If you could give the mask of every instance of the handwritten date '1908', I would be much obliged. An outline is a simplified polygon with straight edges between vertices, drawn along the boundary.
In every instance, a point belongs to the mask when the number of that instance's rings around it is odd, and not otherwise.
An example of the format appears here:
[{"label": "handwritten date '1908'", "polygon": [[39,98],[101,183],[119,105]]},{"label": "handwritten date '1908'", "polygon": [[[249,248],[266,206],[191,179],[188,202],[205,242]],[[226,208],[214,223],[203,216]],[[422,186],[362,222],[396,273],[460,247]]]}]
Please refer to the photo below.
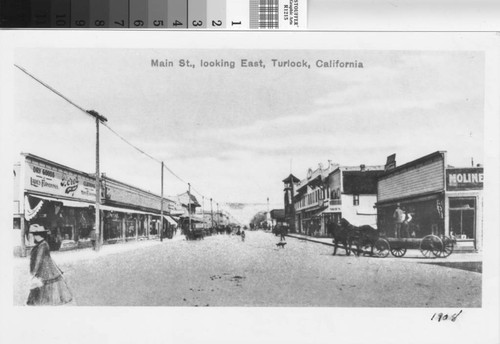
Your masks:
[{"label": "handwritten date '1908'", "polygon": [[439,322],[443,321],[450,320],[453,322],[455,322],[460,314],[462,313],[462,310],[461,310],[457,313],[456,313],[449,315],[445,313],[433,313],[435,314],[431,317],[431,321],[435,321]]}]

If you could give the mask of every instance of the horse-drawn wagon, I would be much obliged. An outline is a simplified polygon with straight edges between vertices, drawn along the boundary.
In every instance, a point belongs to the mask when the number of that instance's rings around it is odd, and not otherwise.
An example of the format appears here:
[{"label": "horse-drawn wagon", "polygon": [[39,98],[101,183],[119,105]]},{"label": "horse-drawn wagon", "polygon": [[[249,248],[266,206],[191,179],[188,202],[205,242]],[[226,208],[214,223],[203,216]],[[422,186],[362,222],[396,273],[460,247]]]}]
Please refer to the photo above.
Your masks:
[{"label": "horse-drawn wagon", "polygon": [[[370,226],[366,225],[357,227],[349,223],[346,219],[342,218],[338,223],[332,223],[329,229],[333,237],[333,242],[335,246],[333,254],[334,256],[340,243],[345,250],[348,256],[352,250],[358,255],[367,253],[373,256],[382,257],[387,257],[390,253],[395,257],[403,257],[409,249],[419,249],[424,257],[437,257],[444,258],[449,256],[453,251],[455,240],[444,236],[428,235],[421,238],[402,238],[388,237],[380,233],[380,231]],[[356,249],[351,248],[355,245]],[[368,246],[369,251],[365,250]]]}]

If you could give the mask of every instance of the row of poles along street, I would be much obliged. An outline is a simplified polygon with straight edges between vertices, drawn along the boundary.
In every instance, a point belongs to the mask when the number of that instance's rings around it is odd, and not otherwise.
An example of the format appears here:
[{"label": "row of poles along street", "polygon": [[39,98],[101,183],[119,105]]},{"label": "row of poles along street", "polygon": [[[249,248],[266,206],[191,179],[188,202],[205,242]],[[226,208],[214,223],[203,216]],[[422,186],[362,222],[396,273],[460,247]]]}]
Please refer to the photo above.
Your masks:
[{"label": "row of poles along street", "polygon": [[[111,128],[107,123],[108,121],[106,117],[93,110],[87,110],[78,105],[56,90],[31,74],[25,69],[15,64],[14,66],[33,79],[56,94],[75,107],[95,120],[96,130],[95,159],[95,182],[96,186],[95,211],[96,250],[98,252],[102,246],[103,240],[103,232],[101,226],[100,212],[101,198],[100,171],[100,135],[99,133],[101,124],[105,126],[113,133],[126,143],[131,146],[142,154],[161,164],[161,182],[160,221],[160,233],[159,237],[162,242],[163,238],[161,234],[164,223],[164,170],[166,169],[175,177],[188,186],[188,218],[189,228],[191,228],[191,213],[190,209],[191,205],[191,184],[187,183],[164,164],[164,162],[157,159],[135,146]],[[212,226],[213,224],[213,216],[212,199],[210,197],[212,213]],[[203,203],[205,197],[200,194],[203,198]]]}]

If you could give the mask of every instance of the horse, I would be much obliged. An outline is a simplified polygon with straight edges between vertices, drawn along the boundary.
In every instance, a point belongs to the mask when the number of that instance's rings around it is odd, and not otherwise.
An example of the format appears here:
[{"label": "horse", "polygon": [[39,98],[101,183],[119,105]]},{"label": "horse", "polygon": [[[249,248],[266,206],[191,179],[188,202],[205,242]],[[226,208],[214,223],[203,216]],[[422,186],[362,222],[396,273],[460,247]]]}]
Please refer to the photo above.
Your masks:
[{"label": "horse", "polygon": [[358,256],[363,252],[363,247],[370,246],[370,255],[373,255],[373,250],[375,243],[380,237],[380,232],[376,229],[368,225],[356,226],[350,224],[344,217],[340,221],[339,226],[345,230],[351,232],[351,246],[354,242],[356,244],[357,248],[356,252]]},{"label": "horse", "polygon": [[334,222],[327,225],[328,232],[332,234],[333,238],[332,242],[334,243],[334,248],[333,255],[335,255],[338,247],[339,243],[342,243],[348,257],[350,255],[353,235],[356,234],[350,228],[342,225],[342,221],[338,222]]}]

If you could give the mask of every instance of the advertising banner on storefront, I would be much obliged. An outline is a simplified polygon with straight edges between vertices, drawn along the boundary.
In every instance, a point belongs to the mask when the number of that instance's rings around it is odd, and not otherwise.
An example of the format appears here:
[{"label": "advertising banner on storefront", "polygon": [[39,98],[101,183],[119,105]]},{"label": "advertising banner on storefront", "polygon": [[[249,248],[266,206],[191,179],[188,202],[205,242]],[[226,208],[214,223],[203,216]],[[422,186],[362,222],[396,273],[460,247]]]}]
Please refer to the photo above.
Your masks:
[{"label": "advertising banner on storefront", "polygon": [[484,172],[483,168],[455,168],[451,169],[446,169],[446,190],[450,191],[467,190],[478,190],[483,189],[483,176]]},{"label": "advertising banner on storefront", "polygon": [[61,196],[69,198],[79,199],[89,201],[95,201],[96,194],[95,185],[95,181],[91,178],[65,170],[51,166],[46,163],[42,164],[32,160],[26,159],[25,190],[56,196]]}]

